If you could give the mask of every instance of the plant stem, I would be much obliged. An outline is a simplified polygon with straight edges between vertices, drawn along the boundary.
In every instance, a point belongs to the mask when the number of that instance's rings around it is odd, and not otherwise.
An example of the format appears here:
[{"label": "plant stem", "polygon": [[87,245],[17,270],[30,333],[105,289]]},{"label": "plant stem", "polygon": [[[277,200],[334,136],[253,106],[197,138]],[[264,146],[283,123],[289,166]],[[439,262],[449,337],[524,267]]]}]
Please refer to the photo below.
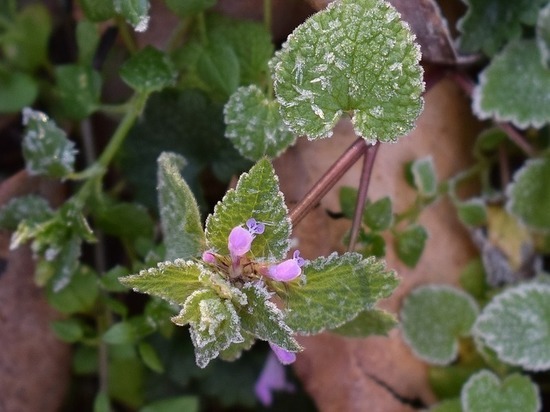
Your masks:
[{"label": "plant stem", "polygon": [[305,216],[326,194],[337,182],[365,152],[367,147],[363,138],[359,137],[336,161],[314,185],[312,188],[296,206],[289,212],[289,217],[295,227]]},{"label": "plant stem", "polygon": [[367,145],[366,150],[364,154],[362,171],[361,173],[357,199],[353,218],[349,244],[348,247],[348,251],[354,251],[361,226],[364,208],[366,203],[368,190],[373,167],[376,156],[379,146],[379,142],[377,142],[372,145]]}]

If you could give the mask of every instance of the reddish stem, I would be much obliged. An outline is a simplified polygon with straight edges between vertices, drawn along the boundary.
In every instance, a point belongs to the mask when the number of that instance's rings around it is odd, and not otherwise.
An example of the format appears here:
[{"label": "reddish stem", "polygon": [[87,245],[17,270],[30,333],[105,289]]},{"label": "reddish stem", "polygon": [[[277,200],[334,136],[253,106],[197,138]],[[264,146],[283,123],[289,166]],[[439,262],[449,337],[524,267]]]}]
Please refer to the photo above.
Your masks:
[{"label": "reddish stem", "polygon": [[373,145],[368,145],[364,157],[363,166],[360,178],[360,182],[356,204],[353,219],[348,251],[354,251],[361,226],[363,211],[366,203],[368,190],[373,167],[376,156],[379,146],[379,142],[377,142]]}]

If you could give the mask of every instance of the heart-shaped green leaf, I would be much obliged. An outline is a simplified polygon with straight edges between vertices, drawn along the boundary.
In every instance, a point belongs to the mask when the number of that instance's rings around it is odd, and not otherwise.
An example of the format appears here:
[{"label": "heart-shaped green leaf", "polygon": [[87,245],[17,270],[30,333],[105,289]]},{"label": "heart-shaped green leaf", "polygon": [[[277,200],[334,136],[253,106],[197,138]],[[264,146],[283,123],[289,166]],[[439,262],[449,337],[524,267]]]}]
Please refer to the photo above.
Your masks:
[{"label": "heart-shaped green leaf", "polygon": [[538,371],[550,369],[550,284],[534,283],[520,285],[505,291],[496,297],[486,306],[476,322],[473,332],[485,344],[496,352],[500,360],[511,364],[520,366],[527,370]]},{"label": "heart-shaped green leaf", "polygon": [[159,91],[168,86],[173,84],[175,80],[176,74],[171,61],[166,54],[150,46],[146,46],[124,63],[120,70],[120,74],[123,80],[131,87],[139,92],[150,93],[154,91]]},{"label": "heart-shaped green leaf", "polygon": [[268,99],[258,86],[252,85],[246,87],[241,87],[231,96],[224,109],[226,127],[225,136],[230,139],[238,151],[246,158],[256,161],[265,155],[275,158],[297,139],[283,122],[279,110],[279,105],[277,101]]},{"label": "heart-shaped green leaf", "polygon": [[540,410],[540,401],[538,388],[528,377],[517,374],[513,374],[508,376],[502,381],[495,375],[487,370],[483,370],[470,378],[462,389],[461,398],[462,405],[464,412],[486,412],[490,411],[507,412],[536,412]]},{"label": "heart-shaped green leaf", "polygon": [[527,162],[515,173],[513,184],[509,186],[507,191],[508,197],[507,210],[525,225],[536,231],[546,231],[550,230],[550,192],[548,189],[548,182],[550,178],[550,159],[535,159]]},{"label": "heart-shaped green leaf", "polygon": [[344,115],[350,115],[356,132],[369,141],[392,141],[411,130],[422,108],[421,94],[423,90],[422,70],[419,64],[420,52],[407,25],[401,21],[397,12],[388,2],[380,0],[342,0],[333,2],[324,10],[314,15],[296,29],[271,62],[275,90],[284,120],[297,135],[306,135],[312,139],[330,136],[337,121]]},{"label": "heart-shaped green leaf", "polygon": [[433,364],[443,365],[448,364],[456,358],[458,350],[458,338],[469,334],[477,316],[478,310],[476,303],[469,295],[452,287],[444,285],[431,285],[418,288],[408,295],[403,305],[400,315],[404,338],[416,355]]}]

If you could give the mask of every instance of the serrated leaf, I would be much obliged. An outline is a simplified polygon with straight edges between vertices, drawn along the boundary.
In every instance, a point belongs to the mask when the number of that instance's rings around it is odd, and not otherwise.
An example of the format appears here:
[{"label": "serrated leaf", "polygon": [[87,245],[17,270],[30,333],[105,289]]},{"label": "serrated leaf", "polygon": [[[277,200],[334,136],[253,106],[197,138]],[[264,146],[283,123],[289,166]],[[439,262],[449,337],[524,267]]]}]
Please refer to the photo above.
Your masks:
[{"label": "serrated leaf", "polygon": [[240,358],[242,354],[242,352],[248,350],[252,347],[256,340],[254,335],[243,330],[241,331],[244,341],[239,343],[233,343],[227,348],[220,352],[219,358],[226,361],[234,361]]},{"label": "serrated leaf", "polygon": [[536,231],[545,231],[550,230],[550,195],[547,182],[550,176],[550,159],[533,159],[528,161],[515,173],[513,182],[507,189],[508,200],[506,206],[508,211],[525,225]]},{"label": "serrated leaf", "polygon": [[462,34],[459,40],[460,48],[463,52],[470,53],[481,51],[490,56],[494,55],[508,41],[519,38],[522,32],[522,24],[534,25],[539,8],[547,0],[464,0],[469,7],[465,15],[458,23],[458,27]]},{"label": "serrated leaf", "polygon": [[306,279],[304,285],[297,282],[288,283],[286,296],[287,304],[286,322],[296,333],[309,335],[336,328],[355,318],[358,314],[366,309],[371,309],[379,299],[389,296],[397,285],[398,281],[394,273],[386,270],[384,263],[373,258],[364,259],[359,253],[347,253],[340,256],[334,253],[327,257],[320,257],[308,263],[302,269]]},{"label": "serrated leaf", "polygon": [[403,231],[398,233],[395,238],[395,248],[399,259],[409,267],[414,268],[418,262],[423,252],[428,235],[424,227],[416,224],[410,226]]},{"label": "serrated leaf", "polygon": [[30,175],[43,175],[56,178],[62,178],[72,173],[74,169],[75,155],[74,143],[66,138],[66,134],[62,129],[58,128],[54,121],[49,119],[44,113],[27,108],[23,109],[23,123],[25,127],[25,134],[23,138],[23,153],[26,163],[26,169]]},{"label": "serrated leaf", "polygon": [[390,330],[397,326],[398,322],[394,315],[383,310],[377,309],[370,309],[362,312],[352,320],[337,328],[331,330],[331,332],[348,337],[361,338],[373,335],[380,335],[387,336]]},{"label": "serrated leaf", "polygon": [[0,228],[13,231],[15,230],[21,221],[26,220],[31,226],[48,220],[53,216],[53,212],[49,205],[48,201],[44,198],[36,195],[29,195],[20,197],[13,198],[7,203],[0,207]]},{"label": "serrated leaf", "polygon": [[258,338],[275,344],[288,351],[295,352],[300,351],[302,348],[293,337],[293,332],[285,322],[283,313],[274,303],[270,301],[270,295],[264,285],[257,283],[248,283],[243,286],[242,291],[247,295],[247,304],[238,313],[241,320],[242,329],[252,334]]},{"label": "serrated leaf", "polygon": [[166,259],[171,260],[178,258],[187,259],[199,256],[206,248],[206,239],[202,228],[199,209],[191,190],[181,176],[180,171],[186,163],[184,158],[173,153],[164,152],[158,157],[157,187],[159,199],[159,209],[166,248]]},{"label": "serrated leaf", "polygon": [[487,210],[485,202],[482,198],[472,198],[465,201],[461,201],[455,203],[460,221],[466,225],[471,226],[481,226],[487,223]]},{"label": "serrated leaf", "polygon": [[419,191],[420,194],[426,197],[431,197],[436,195],[437,187],[437,179],[434,162],[432,156],[428,156],[423,158],[414,160],[411,165],[411,171],[415,188]]},{"label": "serrated leaf", "polygon": [[149,13],[150,3],[149,5],[149,0],[115,0],[114,4],[116,12],[122,15],[130,25],[132,25],[136,32],[143,32],[147,30],[150,18]]},{"label": "serrated leaf", "polygon": [[510,364],[520,366],[527,370],[538,371],[550,369],[550,284],[531,284],[524,284],[506,290],[493,299],[484,309],[477,321],[474,328],[474,334],[498,354],[499,359]]},{"label": "serrated leaf", "polygon": [[289,238],[291,230],[291,223],[287,216],[287,211],[282,194],[279,190],[278,179],[270,162],[266,159],[262,159],[253,166],[248,173],[242,174],[235,189],[229,190],[221,201],[216,206],[213,214],[208,217],[206,223],[206,235],[208,247],[223,255],[228,255],[228,237],[232,229],[237,226],[244,225],[248,219],[253,218],[266,225],[264,233],[257,236],[252,243],[251,254],[257,258],[271,261],[284,259],[289,249]]},{"label": "serrated leaf", "polygon": [[182,305],[195,290],[199,289],[202,285],[199,280],[199,275],[204,274],[209,277],[210,272],[200,263],[191,260],[185,261],[181,259],[177,259],[173,262],[167,262],[159,263],[156,268],[150,268],[139,272],[139,274],[127,276],[119,279],[122,284],[132,288],[136,291],[149,294],[160,297],[174,303]]},{"label": "serrated leaf", "polygon": [[199,412],[199,399],[194,396],[180,396],[174,397],[159,400],[148,404],[139,410],[139,412],[173,412],[177,411],[194,412]]},{"label": "serrated leaf", "polygon": [[392,203],[391,199],[388,197],[384,197],[366,206],[363,216],[363,221],[372,231],[382,231],[388,229],[393,222]]},{"label": "serrated leaf", "polygon": [[491,372],[483,369],[482,371],[471,377],[462,389],[461,398],[462,405],[464,412],[485,412],[489,411],[510,412],[539,412],[541,405],[539,391],[537,387],[528,377],[517,374],[513,374],[508,376],[501,381],[496,375]]},{"label": "serrated leaf", "polygon": [[2,33],[2,40],[1,45],[4,59],[12,66],[27,72],[31,72],[47,62],[48,41],[52,30],[52,24],[50,15],[48,10],[43,4],[37,3],[29,5],[16,15],[15,21],[11,22],[8,26],[7,30]]},{"label": "serrated leaf", "polygon": [[312,139],[330,136],[337,121],[345,114],[350,115],[356,132],[368,141],[392,141],[410,131],[423,106],[421,95],[423,89],[422,70],[419,64],[420,52],[407,25],[401,21],[397,12],[388,2],[380,0],[342,0],[330,4],[327,8],[308,19],[293,32],[271,63],[274,75],[274,86],[284,120],[297,135],[306,135]]},{"label": "serrated leaf", "polygon": [[121,67],[120,72],[121,77],[129,86],[138,91],[144,93],[149,93],[162,90],[164,88],[173,84],[175,80],[176,74],[173,65],[168,56],[164,53],[151,46],[146,46],[134,55]]},{"label": "serrated leaf", "polygon": [[58,97],[60,100],[60,105],[64,115],[72,119],[81,120],[89,116],[96,110],[99,105],[101,86],[101,77],[99,73],[91,68],[78,65],[65,65],[56,67],[55,74],[58,91]]},{"label": "serrated leaf", "polygon": [[38,94],[38,85],[33,77],[21,72],[11,72],[0,70],[0,113],[10,113],[17,112],[27,106],[31,105],[35,100]]},{"label": "serrated leaf", "polygon": [[251,85],[246,87],[241,87],[232,94],[224,109],[226,127],[225,136],[230,139],[238,151],[245,157],[255,162],[265,155],[274,158],[295,142],[296,138],[283,122],[279,112],[279,105],[277,101],[268,99],[258,86]]},{"label": "serrated leaf", "polygon": [[93,22],[101,22],[109,19],[115,16],[116,13],[113,0],[80,0],[79,3],[86,18]]},{"label": "serrated leaf", "polygon": [[196,362],[199,367],[203,368],[222,351],[228,348],[231,344],[245,342],[241,332],[240,320],[235,308],[230,301],[220,298],[214,291],[207,289],[202,289],[194,292],[186,301],[179,315],[173,317],[172,321],[178,325],[190,324],[191,339],[195,348]]},{"label": "serrated leaf", "polygon": [[550,72],[542,65],[540,53],[534,40],[519,40],[511,43],[500,53],[494,57],[488,67],[480,74],[478,86],[474,90],[472,103],[474,112],[482,119],[494,118],[498,121],[508,121],[520,128],[534,127],[539,128],[550,121],[550,114],[547,108],[550,101],[549,97],[550,83]]},{"label": "serrated leaf", "polygon": [[188,0],[184,1],[180,0],[166,0],[166,4],[168,8],[178,16],[184,18],[201,12],[215,5],[218,0]]},{"label": "serrated leaf", "polygon": [[418,288],[409,294],[404,302],[400,315],[404,339],[416,355],[432,364],[443,365],[449,364],[456,358],[458,351],[457,338],[469,335],[478,313],[478,308],[474,300],[464,292],[446,285],[431,285]]}]

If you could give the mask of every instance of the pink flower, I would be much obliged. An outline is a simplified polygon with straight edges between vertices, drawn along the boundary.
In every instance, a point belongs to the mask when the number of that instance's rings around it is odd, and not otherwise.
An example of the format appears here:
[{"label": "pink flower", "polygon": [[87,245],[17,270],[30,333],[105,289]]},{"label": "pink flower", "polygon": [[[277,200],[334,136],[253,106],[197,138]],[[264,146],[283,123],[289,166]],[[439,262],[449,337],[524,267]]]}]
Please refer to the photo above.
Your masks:
[{"label": "pink flower", "polygon": [[265,229],[265,225],[252,218],[249,218],[246,223],[248,230],[245,229],[240,226],[237,226],[232,229],[228,238],[228,248],[232,257],[237,258],[245,255],[250,250],[252,242],[257,234],[262,234]]},{"label": "pink flower", "polygon": [[273,343],[269,342],[269,344],[273,352],[281,364],[286,365],[293,363],[296,359],[296,354],[288,351]]},{"label": "pink flower", "polygon": [[214,254],[210,251],[204,251],[202,255],[202,260],[207,263],[213,264],[216,263],[216,258]]},{"label": "pink flower", "polygon": [[294,385],[286,381],[285,370],[281,363],[278,362],[276,356],[272,353],[268,355],[268,356],[264,367],[255,385],[255,393],[260,402],[265,406],[270,406],[273,402],[273,391],[294,391]]},{"label": "pink flower", "polygon": [[301,266],[305,265],[305,260],[299,256],[300,254],[298,250],[296,250],[293,255],[293,258],[284,261],[278,264],[269,267],[266,275],[275,280],[284,282],[292,280],[300,276],[301,272]]}]

